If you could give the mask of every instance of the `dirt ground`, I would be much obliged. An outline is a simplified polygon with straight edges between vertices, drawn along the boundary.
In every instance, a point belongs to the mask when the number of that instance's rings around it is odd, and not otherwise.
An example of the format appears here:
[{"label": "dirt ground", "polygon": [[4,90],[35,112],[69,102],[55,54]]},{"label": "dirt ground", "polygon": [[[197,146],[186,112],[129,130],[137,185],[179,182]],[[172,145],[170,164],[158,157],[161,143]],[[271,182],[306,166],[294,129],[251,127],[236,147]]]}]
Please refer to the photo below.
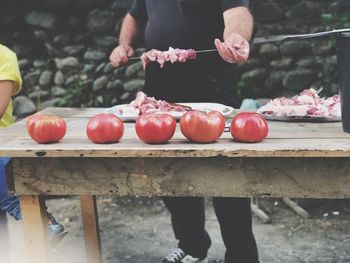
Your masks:
[{"label": "dirt ground", "polygon": [[[261,263],[317,263],[350,263],[350,200],[301,200],[300,204],[312,215],[312,219],[303,220],[288,208],[284,204],[280,199],[262,199],[259,205],[272,217],[272,224],[264,224],[258,219],[254,217],[254,230],[258,244]],[[103,255],[104,263],[156,263],[172,249],[176,247],[176,241],[173,236],[169,215],[162,203],[159,199],[137,198],[112,198],[107,196],[98,198]],[[58,220],[64,224],[69,233],[66,237],[55,249],[55,262],[74,263],[78,262],[85,263],[84,248],[79,202],[78,198],[48,200],[48,207],[55,215]],[[213,243],[209,253],[210,263],[223,263],[223,256],[225,251],[220,234],[219,227],[209,198],[206,203],[206,226]]]}]

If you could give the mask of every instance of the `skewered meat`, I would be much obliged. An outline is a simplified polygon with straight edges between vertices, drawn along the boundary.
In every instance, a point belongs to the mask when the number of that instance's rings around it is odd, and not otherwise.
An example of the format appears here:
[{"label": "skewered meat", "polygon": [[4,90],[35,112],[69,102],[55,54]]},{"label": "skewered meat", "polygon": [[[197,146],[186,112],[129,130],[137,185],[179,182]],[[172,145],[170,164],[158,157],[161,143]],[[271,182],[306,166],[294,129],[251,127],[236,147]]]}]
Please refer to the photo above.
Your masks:
[{"label": "skewered meat", "polygon": [[169,47],[169,51],[161,51],[154,49],[151,50],[142,54],[141,59],[144,68],[146,68],[147,64],[151,61],[155,61],[159,63],[161,68],[163,68],[165,63],[168,62],[174,63],[177,62],[183,63],[192,60],[196,59],[196,51],[192,49],[187,50]]},{"label": "skewered meat", "polygon": [[302,117],[306,116],[323,117],[341,117],[340,102],[340,96],[336,95],[332,97],[326,98],[320,98],[316,91],[313,89],[306,89],[297,96],[292,98],[287,98],[283,97],[274,99],[267,104],[261,107],[258,111],[259,113],[282,117],[287,116],[297,116]]}]

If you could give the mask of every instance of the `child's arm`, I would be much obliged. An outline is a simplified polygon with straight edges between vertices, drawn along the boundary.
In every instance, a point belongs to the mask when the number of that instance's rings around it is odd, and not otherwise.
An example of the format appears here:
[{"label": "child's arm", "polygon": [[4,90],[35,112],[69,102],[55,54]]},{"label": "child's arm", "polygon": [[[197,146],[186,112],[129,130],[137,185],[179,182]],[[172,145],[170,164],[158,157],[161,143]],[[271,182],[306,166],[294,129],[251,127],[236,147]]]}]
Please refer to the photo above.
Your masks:
[{"label": "child's arm", "polygon": [[0,119],[2,118],[5,113],[8,106],[10,102],[14,87],[14,83],[11,81],[0,81]]}]

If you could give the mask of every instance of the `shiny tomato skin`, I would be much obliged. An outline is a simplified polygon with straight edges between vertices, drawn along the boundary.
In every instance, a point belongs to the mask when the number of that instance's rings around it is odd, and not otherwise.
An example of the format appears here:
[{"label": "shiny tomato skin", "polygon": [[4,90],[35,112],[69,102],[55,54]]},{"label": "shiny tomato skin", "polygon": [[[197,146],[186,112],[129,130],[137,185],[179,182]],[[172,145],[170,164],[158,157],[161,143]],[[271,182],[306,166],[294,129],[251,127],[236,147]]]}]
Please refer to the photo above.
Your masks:
[{"label": "shiny tomato skin", "polygon": [[151,113],[147,114],[143,114],[136,119],[135,129],[138,136],[143,142],[150,144],[161,144],[166,142],[170,140],[173,136],[175,132],[176,128],[176,121],[174,117],[168,114],[154,114]]},{"label": "shiny tomato skin", "polygon": [[184,136],[191,141],[199,143],[211,143],[217,141],[223,133],[225,126],[225,118],[220,112],[214,111],[207,113],[202,113],[198,111],[189,111],[182,116],[180,120],[180,125],[181,131]]},{"label": "shiny tomato skin", "polygon": [[67,128],[67,125],[63,118],[56,116],[36,114],[27,118],[26,125],[27,131],[31,138],[38,143],[41,144],[55,143],[61,140],[65,136]]},{"label": "shiny tomato skin", "polygon": [[267,137],[269,130],[268,124],[264,118],[260,114],[251,112],[241,112],[234,117],[231,123],[231,134],[236,141],[252,143],[260,142]]},{"label": "shiny tomato skin", "polygon": [[112,114],[103,113],[93,116],[89,121],[86,128],[87,135],[91,142],[100,144],[115,143],[119,141],[122,137],[124,133],[124,125],[121,119],[116,116]]}]

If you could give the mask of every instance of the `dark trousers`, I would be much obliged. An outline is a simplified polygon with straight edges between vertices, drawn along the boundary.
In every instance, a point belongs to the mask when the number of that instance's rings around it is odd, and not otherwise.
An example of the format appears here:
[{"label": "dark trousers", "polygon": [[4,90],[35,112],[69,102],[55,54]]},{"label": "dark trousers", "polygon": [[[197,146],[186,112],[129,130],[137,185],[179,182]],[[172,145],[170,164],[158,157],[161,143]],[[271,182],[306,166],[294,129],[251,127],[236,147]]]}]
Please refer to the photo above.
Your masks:
[{"label": "dark trousers", "polygon": [[[252,219],[250,203],[250,199],[246,198],[224,198],[214,197],[213,200],[214,209],[220,225],[222,237],[226,247],[225,263],[258,263],[258,254],[255,239],[252,230]],[[189,254],[193,256],[202,258],[207,256],[208,250],[211,244],[210,238],[205,229],[205,221],[204,198],[190,197],[164,197],[163,200],[171,214],[172,224],[176,239],[179,239],[179,247]]]}]

